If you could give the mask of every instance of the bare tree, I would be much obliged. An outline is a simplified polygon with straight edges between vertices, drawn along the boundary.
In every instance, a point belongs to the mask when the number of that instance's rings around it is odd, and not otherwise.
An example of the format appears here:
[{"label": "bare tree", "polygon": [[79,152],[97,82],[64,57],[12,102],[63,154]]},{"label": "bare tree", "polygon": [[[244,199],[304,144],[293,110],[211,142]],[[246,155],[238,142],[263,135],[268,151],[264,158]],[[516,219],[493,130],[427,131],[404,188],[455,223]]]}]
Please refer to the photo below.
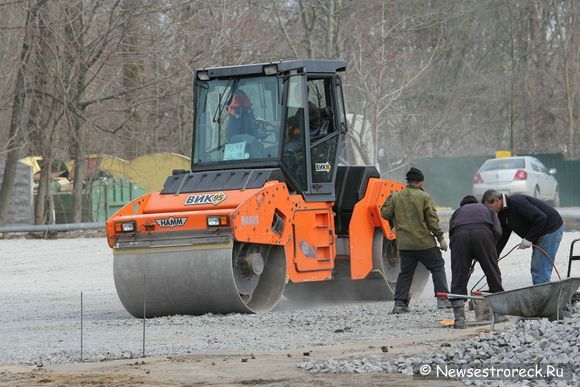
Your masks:
[{"label": "bare tree", "polygon": [[50,189],[52,166],[55,126],[53,122],[58,105],[55,100],[51,100],[48,96],[54,92],[54,75],[50,70],[55,67],[55,57],[54,36],[51,24],[50,7],[46,5],[40,9],[38,15],[38,28],[35,37],[37,55],[31,68],[32,77],[30,97],[30,110],[28,115],[27,132],[29,136],[30,145],[35,155],[39,155],[43,158],[34,209],[36,224],[44,224],[50,220],[54,221],[51,200]]},{"label": "bare tree", "polygon": [[300,0],[283,4],[275,0],[271,0],[271,11],[277,24],[277,28],[287,46],[287,57],[303,57],[313,59],[333,59],[342,58],[346,55],[345,40],[345,25],[347,25],[347,17],[356,7],[356,3],[350,0]]},{"label": "bare tree", "polygon": [[558,44],[561,62],[562,62],[562,75],[564,86],[564,90],[566,111],[567,135],[569,148],[566,155],[572,159],[576,159],[576,138],[575,115],[575,111],[577,87],[576,82],[578,71],[578,54],[580,51],[576,45],[575,37],[576,35],[577,5],[574,0],[568,1],[557,1],[553,1],[555,27],[558,39]]},{"label": "bare tree", "polygon": [[[365,13],[358,15],[370,21],[365,27],[358,25],[349,42],[351,47],[350,70],[348,89],[350,95],[359,96],[356,100],[361,101],[358,105],[351,103],[350,109],[361,113],[353,116],[352,129],[357,128],[356,121],[360,122],[360,130],[351,130],[349,137],[355,147],[360,151],[365,163],[378,166],[379,152],[381,148],[389,154],[390,149],[403,148],[403,153],[398,155],[408,160],[414,157],[415,152],[411,152],[417,145],[426,142],[430,134],[430,128],[411,124],[408,118],[417,119],[417,114],[405,114],[404,110],[409,98],[404,98],[415,84],[424,77],[438,51],[438,44],[436,40],[427,56],[406,53],[403,37],[424,23],[424,20],[410,18],[399,14],[384,3],[379,5],[370,5]],[[405,139],[413,138],[413,144]],[[413,130],[409,125],[414,126],[418,130]]]},{"label": "bare tree", "polygon": [[146,153],[146,133],[143,132],[143,115],[138,104],[140,97],[140,89],[142,85],[143,71],[143,65],[140,59],[141,53],[141,48],[139,44],[139,36],[142,35],[140,15],[141,2],[136,0],[122,0],[120,8],[120,17],[122,18],[120,44],[119,48],[122,59],[122,83],[124,91],[125,108],[124,127],[129,137],[134,140],[128,144],[132,147],[127,150],[127,155],[134,157],[140,154]]},{"label": "bare tree", "polygon": [[81,118],[84,114],[85,106],[81,104],[85,88],[87,67],[86,66],[86,53],[84,49],[84,30],[83,0],[75,0],[69,2],[64,8],[66,21],[65,28],[66,54],[66,67],[70,72],[71,76],[67,98],[66,111],[67,121],[70,128],[71,138],[71,152],[74,162],[74,171],[72,211],[73,221],[77,223],[82,222],[83,184],[85,157],[84,146],[84,132]]},{"label": "bare tree", "polygon": [[[349,142],[360,154],[360,162],[380,166],[383,172],[400,168],[417,157],[486,154],[505,147],[518,152],[562,152],[569,158],[578,158],[579,137],[575,127],[580,106],[577,94],[580,57],[576,0],[463,1],[385,0],[298,0],[282,2],[277,0],[57,0],[42,8],[46,0],[1,3],[0,21],[7,38],[0,50],[0,135],[6,145],[0,153],[7,156],[6,175],[0,193],[0,221],[4,221],[15,165],[20,154],[41,155],[45,160],[36,207],[36,222],[46,222],[50,165],[54,160],[74,158],[74,219],[81,220],[83,186],[85,155],[93,153],[107,153],[129,159],[147,152],[169,151],[190,155],[193,116],[191,74],[195,68],[294,58],[347,59],[349,70],[342,78],[350,121]],[[14,25],[16,14],[24,25]]]},{"label": "bare tree", "polygon": [[39,9],[45,5],[46,0],[29,0],[27,4],[28,8],[26,12],[26,16],[23,28],[24,32],[16,79],[15,87],[9,131],[8,151],[2,184],[0,191],[0,224],[6,224],[6,217],[14,183],[16,174],[16,168],[23,140],[22,126],[26,94],[25,77],[28,71],[28,66],[33,54],[31,51],[33,31],[33,24],[36,19]]}]

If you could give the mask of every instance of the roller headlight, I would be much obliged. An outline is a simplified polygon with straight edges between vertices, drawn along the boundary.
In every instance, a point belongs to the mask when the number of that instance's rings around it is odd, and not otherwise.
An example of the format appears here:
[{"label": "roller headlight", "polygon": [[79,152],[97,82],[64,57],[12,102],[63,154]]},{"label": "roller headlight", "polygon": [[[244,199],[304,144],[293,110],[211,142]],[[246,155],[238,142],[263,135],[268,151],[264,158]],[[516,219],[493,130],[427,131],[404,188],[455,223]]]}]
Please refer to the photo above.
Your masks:
[{"label": "roller headlight", "polygon": [[120,222],[115,224],[115,232],[120,233],[126,233],[135,232],[136,230],[136,224],[133,220],[128,222]]}]

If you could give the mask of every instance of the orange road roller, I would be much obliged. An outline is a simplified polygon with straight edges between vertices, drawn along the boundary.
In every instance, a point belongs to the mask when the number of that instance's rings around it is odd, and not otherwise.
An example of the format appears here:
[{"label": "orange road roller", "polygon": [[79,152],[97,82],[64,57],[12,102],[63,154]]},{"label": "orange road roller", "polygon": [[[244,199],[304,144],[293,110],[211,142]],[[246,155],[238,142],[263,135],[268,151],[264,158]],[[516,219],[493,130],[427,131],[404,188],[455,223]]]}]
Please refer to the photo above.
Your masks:
[{"label": "orange road roller", "polygon": [[[389,194],[404,187],[400,183],[381,179],[375,166],[351,166],[338,164],[347,128],[340,74],[346,70],[346,62],[337,60],[285,60],[276,62],[194,70],[194,122],[191,170],[174,170],[160,191],[147,194],[127,204],[106,222],[107,240],[114,253],[114,279],[119,298],[129,313],[136,317],[152,317],[179,314],[197,315],[208,313],[258,313],[271,310],[282,297],[309,302],[320,300],[355,301],[391,299],[400,266],[394,234],[388,222],[380,217],[380,208]],[[427,271],[418,268],[414,282],[415,293],[423,288],[428,278]]]}]

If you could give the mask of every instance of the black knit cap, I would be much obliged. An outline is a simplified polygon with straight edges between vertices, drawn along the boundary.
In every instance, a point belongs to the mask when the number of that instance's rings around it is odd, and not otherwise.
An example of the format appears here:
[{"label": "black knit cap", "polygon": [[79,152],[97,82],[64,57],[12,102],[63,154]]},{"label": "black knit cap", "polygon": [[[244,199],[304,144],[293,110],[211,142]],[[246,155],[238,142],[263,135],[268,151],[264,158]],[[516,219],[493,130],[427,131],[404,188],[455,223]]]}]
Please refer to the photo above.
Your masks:
[{"label": "black knit cap", "polygon": [[413,167],[412,166],[408,172],[407,172],[406,176],[406,180],[409,181],[418,181],[416,182],[424,181],[424,176],[422,172],[418,169]]},{"label": "black knit cap", "polygon": [[476,197],[472,195],[467,195],[461,200],[460,205],[461,206],[463,206],[467,204],[474,204],[478,203],[478,201]]}]

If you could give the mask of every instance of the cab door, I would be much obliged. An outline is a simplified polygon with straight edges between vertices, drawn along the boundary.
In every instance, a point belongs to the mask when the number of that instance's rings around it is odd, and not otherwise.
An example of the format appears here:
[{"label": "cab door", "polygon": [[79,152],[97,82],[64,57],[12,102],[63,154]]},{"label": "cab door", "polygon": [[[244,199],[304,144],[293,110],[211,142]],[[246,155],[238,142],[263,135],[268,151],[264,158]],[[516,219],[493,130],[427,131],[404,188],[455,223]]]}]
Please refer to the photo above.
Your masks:
[{"label": "cab door", "polygon": [[304,104],[305,96],[304,89],[305,76],[300,74],[290,76],[287,80],[287,90],[285,116],[284,123],[283,162],[283,166],[288,176],[291,180],[291,184],[297,191],[302,192],[307,191],[308,183],[308,170],[307,166],[309,157],[307,150],[306,136],[306,122]]},{"label": "cab door", "polygon": [[307,129],[310,155],[310,174],[311,182],[310,189],[305,196],[306,201],[335,201],[335,189],[334,184],[337,167],[337,156],[339,149],[342,128],[346,127],[341,100],[337,95],[340,90],[340,81],[337,75],[323,75],[309,74],[307,81],[307,97],[308,131]]}]

